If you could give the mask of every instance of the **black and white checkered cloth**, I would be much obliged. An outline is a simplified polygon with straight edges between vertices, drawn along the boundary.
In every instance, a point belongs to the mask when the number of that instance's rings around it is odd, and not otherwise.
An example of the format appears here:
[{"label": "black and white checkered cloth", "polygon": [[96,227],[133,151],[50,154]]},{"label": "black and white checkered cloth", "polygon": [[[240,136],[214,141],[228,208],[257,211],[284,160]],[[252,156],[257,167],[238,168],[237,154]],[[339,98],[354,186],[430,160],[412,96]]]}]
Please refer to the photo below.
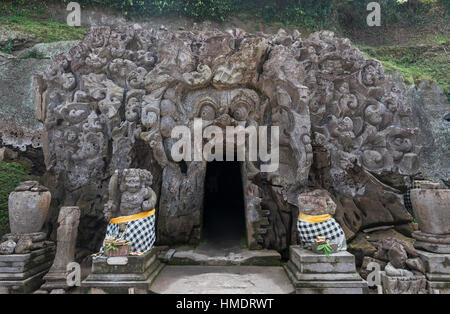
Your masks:
[{"label": "black and white checkered cloth", "polygon": [[[131,250],[133,252],[141,252],[143,253],[148,251],[152,248],[154,244],[156,239],[155,226],[155,215],[151,215],[151,216],[131,221],[126,223],[127,225],[126,229],[125,234],[121,234],[119,224],[114,224],[109,222],[107,227],[106,238],[110,237],[117,238],[121,238],[127,241],[132,243]],[[104,248],[102,245],[100,252],[103,252]]]},{"label": "black and white checkered cloth", "polygon": [[414,189],[420,189],[421,187],[421,183],[434,183],[434,181],[430,180],[414,180],[412,185],[407,191],[404,195],[404,203],[405,207],[409,213],[412,217],[416,217],[415,216],[411,200],[411,190]]},{"label": "black and white checkered cloth", "polygon": [[345,235],[343,230],[339,224],[332,217],[326,221],[317,223],[311,223],[298,220],[297,224],[297,228],[299,232],[300,240],[304,247],[309,247],[313,244],[315,239],[320,236],[324,237],[332,243],[338,244],[339,249],[345,250],[346,246]]}]

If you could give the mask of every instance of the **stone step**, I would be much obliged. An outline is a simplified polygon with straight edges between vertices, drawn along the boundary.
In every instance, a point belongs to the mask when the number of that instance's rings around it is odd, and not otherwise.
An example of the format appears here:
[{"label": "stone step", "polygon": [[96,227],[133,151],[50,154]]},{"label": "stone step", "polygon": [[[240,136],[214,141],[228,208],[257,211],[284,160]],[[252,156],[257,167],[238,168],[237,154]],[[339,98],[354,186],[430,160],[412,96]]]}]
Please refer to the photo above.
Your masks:
[{"label": "stone step", "polygon": [[294,288],[291,283],[282,267],[278,266],[216,266],[170,265],[165,267],[150,288],[150,292],[161,294],[289,294],[294,293]]},{"label": "stone step", "polygon": [[216,266],[281,266],[281,256],[276,250],[253,250],[241,249],[230,252],[210,251],[201,252],[196,249],[192,249],[190,250],[176,250],[168,262],[169,265],[193,265]]}]

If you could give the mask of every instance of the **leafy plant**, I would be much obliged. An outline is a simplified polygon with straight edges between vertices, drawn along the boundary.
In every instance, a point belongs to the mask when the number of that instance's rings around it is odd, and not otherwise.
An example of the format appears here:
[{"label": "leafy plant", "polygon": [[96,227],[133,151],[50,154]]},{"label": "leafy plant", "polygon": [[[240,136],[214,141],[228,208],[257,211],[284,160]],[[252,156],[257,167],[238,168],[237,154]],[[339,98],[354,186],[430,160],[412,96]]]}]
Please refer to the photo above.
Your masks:
[{"label": "leafy plant", "polygon": [[115,246],[111,243],[109,243],[106,248],[106,252],[108,252],[112,250],[114,251],[118,251],[119,249],[119,248]]},{"label": "leafy plant", "polygon": [[329,243],[324,243],[317,246],[317,251],[323,251],[324,254],[329,258],[331,253],[334,251]]},{"label": "leafy plant", "polygon": [[11,54],[13,51],[13,42],[10,38],[4,46],[0,46],[0,51],[5,52],[3,53]]}]

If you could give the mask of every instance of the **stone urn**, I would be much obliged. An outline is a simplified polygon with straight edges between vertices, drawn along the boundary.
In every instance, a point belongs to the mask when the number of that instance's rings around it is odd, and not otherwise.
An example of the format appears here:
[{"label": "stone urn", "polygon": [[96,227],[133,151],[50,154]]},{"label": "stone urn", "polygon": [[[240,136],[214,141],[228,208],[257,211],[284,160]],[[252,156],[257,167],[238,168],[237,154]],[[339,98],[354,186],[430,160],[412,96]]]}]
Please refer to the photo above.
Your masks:
[{"label": "stone urn", "polygon": [[23,234],[39,232],[42,228],[47,216],[51,200],[51,194],[47,188],[34,181],[24,181],[9,196],[8,206],[9,214],[9,218],[11,233],[16,234]]},{"label": "stone urn", "polygon": [[450,234],[450,189],[413,189],[411,192],[411,200],[420,231],[430,234],[441,235]]}]

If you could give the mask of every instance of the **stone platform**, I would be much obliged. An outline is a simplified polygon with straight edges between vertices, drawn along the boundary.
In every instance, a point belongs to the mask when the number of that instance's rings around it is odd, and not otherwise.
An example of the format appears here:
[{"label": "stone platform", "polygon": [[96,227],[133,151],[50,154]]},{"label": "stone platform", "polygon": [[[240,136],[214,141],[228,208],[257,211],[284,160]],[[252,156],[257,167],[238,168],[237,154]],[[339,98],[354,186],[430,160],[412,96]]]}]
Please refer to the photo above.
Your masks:
[{"label": "stone platform", "polygon": [[286,275],[282,267],[262,266],[201,266],[182,265],[178,266],[166,266],[150,288],[151,292],[161,294],[287,294],[294,293],[294,288]]},{"label": "stone platform", "polygon": [[298,246],[290,246],[290,259],[288,263],[285,267],[286,271],[294,286],[296,294],[361,294],[366,292],[367,288],[367,282],[362,279],[356,271],[355,260],[354,256],[347,252],[340,252],[332,254],[328,257],[325,255],[313,253]]},{"label": "stone platform", "polygon": [[151,284],[164,266],[158,259],[157,255],[159,251],[154,248],[141,256],[113,257],[98,256],[93,258],[91,274],[81,283],[81,292],[91,294],[105,293],[116,294],[128,294],[131,287],[134,293],[147,293]]},{"label": "stone platform", "polygon": [[425,264],[426,273],[426,277],[428,282],[428,288],[431,294],[434,290],[438,290],[440,294],[450,294],[450,254],[445,254],[433,253],[420,250],[417,250],[419,256]]},{"label": "stone platform", "polygon": [[55,245],[53,244],[44,248],[36,250],[26,254],[22,254],[0,255],[0,287],[3,293],[30,293],[38,289],[42,285],[44,276],[52,265],[55,254]]},{"label": "stone platform", "polygon": [[209,248],[206,249],[201,246],[194,249],[185,249],[181,248],[175,249],[174,253],[168,261],[168,265],[193,265],[216,266],[281,266],[281,256],[276,250],[252,250],[237,248],[226,250],[216,250]]}]

